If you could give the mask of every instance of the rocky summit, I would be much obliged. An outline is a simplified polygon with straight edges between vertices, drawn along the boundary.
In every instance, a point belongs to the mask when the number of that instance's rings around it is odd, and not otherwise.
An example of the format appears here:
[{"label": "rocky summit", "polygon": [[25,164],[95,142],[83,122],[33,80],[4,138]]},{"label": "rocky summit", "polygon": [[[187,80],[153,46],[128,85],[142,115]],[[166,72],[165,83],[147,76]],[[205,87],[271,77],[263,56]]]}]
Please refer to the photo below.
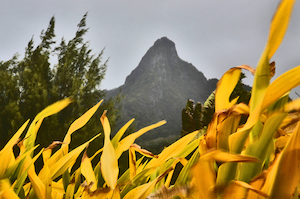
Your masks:
[{"label": "rocky summit", "polygon": [[123,96],[122,105],[121,118],[117,126],[120,127],[132,118],[136,118],[136,130],[162,120],[167,120],[167,124],[151,131],[142,136],[139,141],[144,143],[143,140],[151,140],[154,142],[158,140],[168,140],[172,141],[180,136],[181,126],[181,111],[185,106],[188,99],[192,99],[203,103],[209,95],[216,87],[217,79],[207,80],[202,72],[198,71],[192,64],[180,59],[177,53],[174,42],[165,37],[157,40],[151,48],[145,54],[139,64],[126,79],[125,84],[117,88],[107,92],[107,97],[115,97],[120,91]]}]

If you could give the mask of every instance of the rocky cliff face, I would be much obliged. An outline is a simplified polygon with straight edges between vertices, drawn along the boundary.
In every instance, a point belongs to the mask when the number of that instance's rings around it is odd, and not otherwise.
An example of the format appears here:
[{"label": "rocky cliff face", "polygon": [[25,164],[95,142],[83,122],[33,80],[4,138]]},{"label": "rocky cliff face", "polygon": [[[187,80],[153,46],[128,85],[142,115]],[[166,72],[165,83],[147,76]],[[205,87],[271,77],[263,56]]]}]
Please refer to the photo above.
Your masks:
[{"label": "rocky cliff face", "polygon": [[167,124],[144,135],[141,139],[156,139],[160,137],[169,137],[180,136],[181,124],[181,110],[185,107],[187,99],[193,99],[197,101],[203,102],[215,88],[217,81],[216,79],[208,81],[205,77],[202,72],[198,71],[193,65],[180,59],[177,53],[174,42],[165,37],[157,40],[144,56],[137,67],[131,73],[126,79],[125,84],[118,88],[107,92],[109,96],[115,96],[121,88],[121,92],[125,97],[122,101],[123,108],[122,113],[122,118],[119,124],[122,125],[131,118],[136,118],[137,129],[141,128],[164,119],[167,119]]}]

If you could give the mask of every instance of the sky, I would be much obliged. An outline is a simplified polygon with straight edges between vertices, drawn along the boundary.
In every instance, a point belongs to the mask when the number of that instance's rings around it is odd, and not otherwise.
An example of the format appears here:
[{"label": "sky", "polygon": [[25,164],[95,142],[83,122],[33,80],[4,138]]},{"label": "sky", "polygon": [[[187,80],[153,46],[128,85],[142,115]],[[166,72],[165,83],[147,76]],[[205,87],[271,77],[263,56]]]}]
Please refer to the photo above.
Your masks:
[{"label": "sky", "polygon": [[[40,42],[39,38],[41,31],[47,29],[51,17],[55,15],[56,23],[55,30],[57,45],[63,36],[67,41],[73,38],[77,29],[77,25],[87,11],[88,12],[87,21],[88,32],[85,37],[94,53],[98,55],[104,47],[103,61],[109,58],[108,66],[105,78],[101,85],[101,89],[110,89],[118,87],[124,84],[126,78],[139,63],[143,56],[156,40],[166,36],[175,43],[178,55],[183,60],[191,63],[208,78],[220,78],[228,69],[239,65],[246,64],[255,68],[266,43],[270,22],[279,0],[163,0],[64,0],[46,0],[40,1],[32,0],[20,1],[14,0],[6,1],[2,0],[0,10],[0,61],[9,60],[15,53],[19,53],[19,59],[23,59],[25,48],[32,36],[36,45]],[[275,78],[292,68],[300,65],[300,5],[297,0],[290,25],[282,44],[271,60],[276,62],[276,73]],[[251,85],[253,80],[251,73],[245,71],[247,78],[244,82]],[[293,90],[292,96],[296,92],[300,94],[300,88]]]}]

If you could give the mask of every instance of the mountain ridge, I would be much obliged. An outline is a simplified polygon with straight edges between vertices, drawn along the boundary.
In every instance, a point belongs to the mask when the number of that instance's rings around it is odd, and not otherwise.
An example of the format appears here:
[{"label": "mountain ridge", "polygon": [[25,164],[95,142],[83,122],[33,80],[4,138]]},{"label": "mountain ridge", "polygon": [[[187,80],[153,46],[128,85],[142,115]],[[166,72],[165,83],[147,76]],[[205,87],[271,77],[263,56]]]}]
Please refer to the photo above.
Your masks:
[{"label": "mountain ridge", "polygon": [[181,124],[181,111],[185,106],[188,99],[193,99],[203,103],[209,95],[216,87],[217,79],[213,79],[207,80],[203,73],[191,64],[180,59],[176,50],[175,43],[166,37],[163,37],[154,42],[154,43],[145,54],[136,68],[127,76],[124,84],[117,88],[107,91],[107,97],[115,97],[120,91],[124,98],[121,103],[123,107],[121,111],[121,118],[117,125],[118,129],[132,118],[136,118],[136,124],[137,130],[156,122],[166,119],[167,124],[143,135],[140,140],[154,140],[152,139],[180,136]]}]

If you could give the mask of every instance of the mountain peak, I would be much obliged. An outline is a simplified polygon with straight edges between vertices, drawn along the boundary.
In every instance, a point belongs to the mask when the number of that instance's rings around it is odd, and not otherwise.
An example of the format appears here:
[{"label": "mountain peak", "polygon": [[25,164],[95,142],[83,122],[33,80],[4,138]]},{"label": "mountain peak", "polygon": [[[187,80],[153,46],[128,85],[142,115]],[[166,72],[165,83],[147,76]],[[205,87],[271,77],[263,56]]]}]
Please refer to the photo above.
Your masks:
[{"label": "mountain peak", "polygon": [[175,47],[175,43],[167,38],[168,37],[163,37],[155,41],[154,45],[150,48],[144,57],[148,56],[153,57],[153,54],[151,53],[155,52],[156,55],[158,55],[166,57],[178,57],[177,52]]},{"label": "mountain peak", "polygon": [[163,46],[167,46],[171,48],[175,48],[175,43],[167,38],[168,37],[163,37],[155,41],[154,46],[157,47],[163,45]]},{"label": "mountain peak", "polygon": [[[170,40],[166,37],[162,37],[154,42],[153,46],[151,46],[137,66],[126,79],[125,84],[120,87],[122,95],[126,96],[122,103],[122,118],[118,123],[119,127],[133,117],[137,117],[137,127],[138,129],[161,120],[165,119],[169,122],[162,127],[145,136],[144,139],[147,140],[155,139],[159,137],[171,137],[180,134],[181,128],[181,114],[182,110],[185,106],[188,99],[192,99],[203,102],[215,88],[216,82],[207,81],[203,73],[199,71],[191,64],[181,60],[177,54],[174,42]],[[119,88],[108,92],[109,97],[117,95]]]},{"label": "mountain peak", "polygon": [[143,74],[155,73],[154,77],[155,76],[160,76],[164,74],[168,71],[170,71],[170,67],[176,67],[178,62],[182,61],[181,60],[178,56],[175,46],[175,43],[167,38],[168,37],[163,37],[155,41],[154,45],[149,49],[143,57],[139,64],[137,68],[133,70],[131,74],[126,78],[125,84],[130,84],[139,80],[137,79],[143,78]]}]

